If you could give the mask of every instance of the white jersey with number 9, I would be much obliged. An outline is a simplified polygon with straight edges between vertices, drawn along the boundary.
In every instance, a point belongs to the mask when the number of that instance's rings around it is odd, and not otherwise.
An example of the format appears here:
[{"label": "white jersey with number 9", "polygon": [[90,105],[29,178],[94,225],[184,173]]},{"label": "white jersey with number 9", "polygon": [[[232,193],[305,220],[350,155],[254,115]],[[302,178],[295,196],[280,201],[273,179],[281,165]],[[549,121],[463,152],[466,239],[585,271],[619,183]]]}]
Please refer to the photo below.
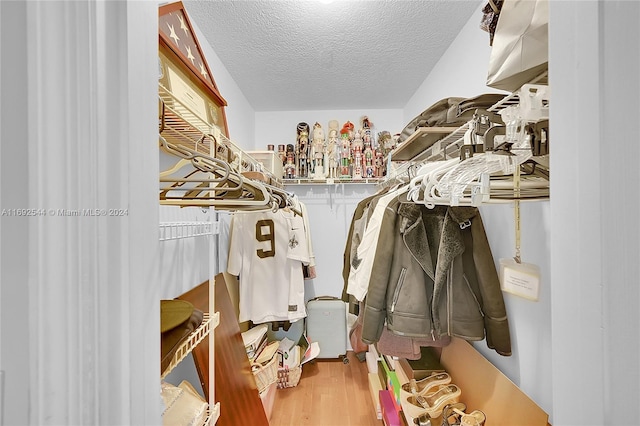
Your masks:
[{"label": "white jersey with number 9", "polygon": [[308,264],[310,260],[303,219],[292,212],[281,209],[275,213],[270,211],[250,212],[235,212],[231,222],[231,231],[227,270],[230,274],[239,276],[239,322],[251,320],[256,324],[274,321],[293,321],[306,316],[304,301],[304,282],[302,264]]}]

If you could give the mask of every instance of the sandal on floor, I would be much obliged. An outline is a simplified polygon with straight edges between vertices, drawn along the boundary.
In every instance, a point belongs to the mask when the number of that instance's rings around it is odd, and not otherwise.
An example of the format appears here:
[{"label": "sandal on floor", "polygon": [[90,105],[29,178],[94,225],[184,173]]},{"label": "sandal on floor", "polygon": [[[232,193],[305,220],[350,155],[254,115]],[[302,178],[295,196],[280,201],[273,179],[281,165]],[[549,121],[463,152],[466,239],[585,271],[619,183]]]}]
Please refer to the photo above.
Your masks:
[{"label": "sandal on floor", "polygon": [[[443,426],[447,425],[452,426],[456,425],[463,426],[483,426],[486,420],[486,416],[481,410],[475,410],[470,413],[465,413],[463,408],[459,407],[456,404],[445,407],[443,411]],[[446,419],[451,419],[455,419],[453,423],[445,422]]]},{"label": "sandal on floor", "polygon": [[423,395],[433,390],[436,386],[449,384],[451,382],[451,378],[449,374],[445,372],[441,372],[439,373],[434,373],[420,380],[411,379],[408,383],[404,383],[401,387],[401,397],[407,397],[412,395],[415,393]]},{"label": "sandal on floor", "polygon": [[406,415],[408,414],[413,418],[417,418],[426,412],[432,419],[441,416],[444,406],[458,402],[461,392],[460,388],[454,384],[448,385],[440,385],[435,391],[425,395],[415,394],[401,400],[401,404]]}]

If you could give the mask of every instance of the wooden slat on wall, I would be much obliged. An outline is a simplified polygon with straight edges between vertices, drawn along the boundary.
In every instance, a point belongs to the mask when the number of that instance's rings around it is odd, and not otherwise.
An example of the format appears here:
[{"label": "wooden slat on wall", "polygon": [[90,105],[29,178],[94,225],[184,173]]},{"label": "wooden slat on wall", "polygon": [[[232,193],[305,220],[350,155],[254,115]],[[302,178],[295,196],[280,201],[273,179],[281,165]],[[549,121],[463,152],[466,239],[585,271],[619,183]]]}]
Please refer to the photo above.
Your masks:
[{"label": "wooden slat on wall", "polygon": [[[236,314],[230,299],[226,283],[222,274],[218,274],[215,278],[215,310],[220,313],[220,323],[215,330],[215,400],[220,403],[220,416],[216,425],[222,426],[253,425],[251,426],[269,425],[256,385],[242,339]],[[192,353],[205,395],[208,399],[209,358],[207,337],[196,347]],[[209,282],[206,281],[178,298],[191,302],[197,308],[206,312],[208,307]]]}]

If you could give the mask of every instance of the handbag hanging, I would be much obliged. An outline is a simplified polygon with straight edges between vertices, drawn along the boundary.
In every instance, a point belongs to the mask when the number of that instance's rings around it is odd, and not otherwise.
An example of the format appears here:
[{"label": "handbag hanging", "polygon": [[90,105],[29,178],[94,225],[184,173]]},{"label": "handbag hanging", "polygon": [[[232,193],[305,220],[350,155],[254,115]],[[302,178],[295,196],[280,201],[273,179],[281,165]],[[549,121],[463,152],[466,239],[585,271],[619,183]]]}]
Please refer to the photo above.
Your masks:
[{"label": "handbag hanging", "polygon": [[529,82],[548,69],[548,30],[549,12],[548,0],[505,0],[500,12],[490,55],[487,80],[487,86],[511,92],[518,90],[522,85]]}]

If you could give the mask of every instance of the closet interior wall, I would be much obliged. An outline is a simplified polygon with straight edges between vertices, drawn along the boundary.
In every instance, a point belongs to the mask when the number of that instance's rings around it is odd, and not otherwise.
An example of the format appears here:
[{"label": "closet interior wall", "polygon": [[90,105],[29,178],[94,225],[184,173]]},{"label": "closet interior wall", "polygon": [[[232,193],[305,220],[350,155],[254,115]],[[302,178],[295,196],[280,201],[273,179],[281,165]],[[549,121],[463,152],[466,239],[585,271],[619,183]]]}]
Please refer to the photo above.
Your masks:
[{"label": "closet interior wall", "polygon": [[[505,293],[504,297],[511,329],[513,352],[512,357],[503,357],[487,349],[484,341],[473,345],[549,414],[553,412],[551,380],[551,319],[549,234],[550,230],[549,201],[521,202],[522,251],[523,261],[539,265],[541,272],[540,300],[533,302]],[[452,96],[473,97],[483,93],[506,93],[486,86],[486,77],[490,53],[489,36],[478,28],[482,5],[476,11],[403,110],[373,111],[360,111],[345,118],[354,122],[362,115],[367,115],[375,125],[375,131],[388,130],[393,134],[401,131],[407,122],[438,100]],[[346,234],[342,235],[342,227],[349,226],[350,217],[345,225],[341,217],[360,200],[344,198],[344,212],[332,211],[331,207],[336,188],[329,185],[325,187],[289,186],[308,205],[312,215],[311,228],[317,262],[318,276],[308,290],[340,296],[340,292],[330,293],[343,284],[341,280],[342,260]],[[343,115],[338,111],[299,111],[295,112],[256,112],[256,149],[264,149],[265,143],[283,143],[283,135],[291,135],[290,140],[294,141],[294,127],[300,121],[320,121],[331,118],[340,119]],[[515,226],[513,204],[482,205],[480,209],[494,258],[512,258],[515,254]],[[353,191],[373,193],[377,188],[355,185]],[[333,217],[339,222],[330,222]],[[327,232],[328,228],[336,232]]]},{"label": "closet interior wall", "polygon": [[343,255],[346,241],[354,210],[359,202],[364,198],[376,192],[376,184],[345,184],[330,185],[287,185],[287,190],[295,193],[298,197],[307,207],[315,257],[317,275],[315,279],[305,281],[305,301],[318,296],[341,296],[344,284],[342,275]]}]

